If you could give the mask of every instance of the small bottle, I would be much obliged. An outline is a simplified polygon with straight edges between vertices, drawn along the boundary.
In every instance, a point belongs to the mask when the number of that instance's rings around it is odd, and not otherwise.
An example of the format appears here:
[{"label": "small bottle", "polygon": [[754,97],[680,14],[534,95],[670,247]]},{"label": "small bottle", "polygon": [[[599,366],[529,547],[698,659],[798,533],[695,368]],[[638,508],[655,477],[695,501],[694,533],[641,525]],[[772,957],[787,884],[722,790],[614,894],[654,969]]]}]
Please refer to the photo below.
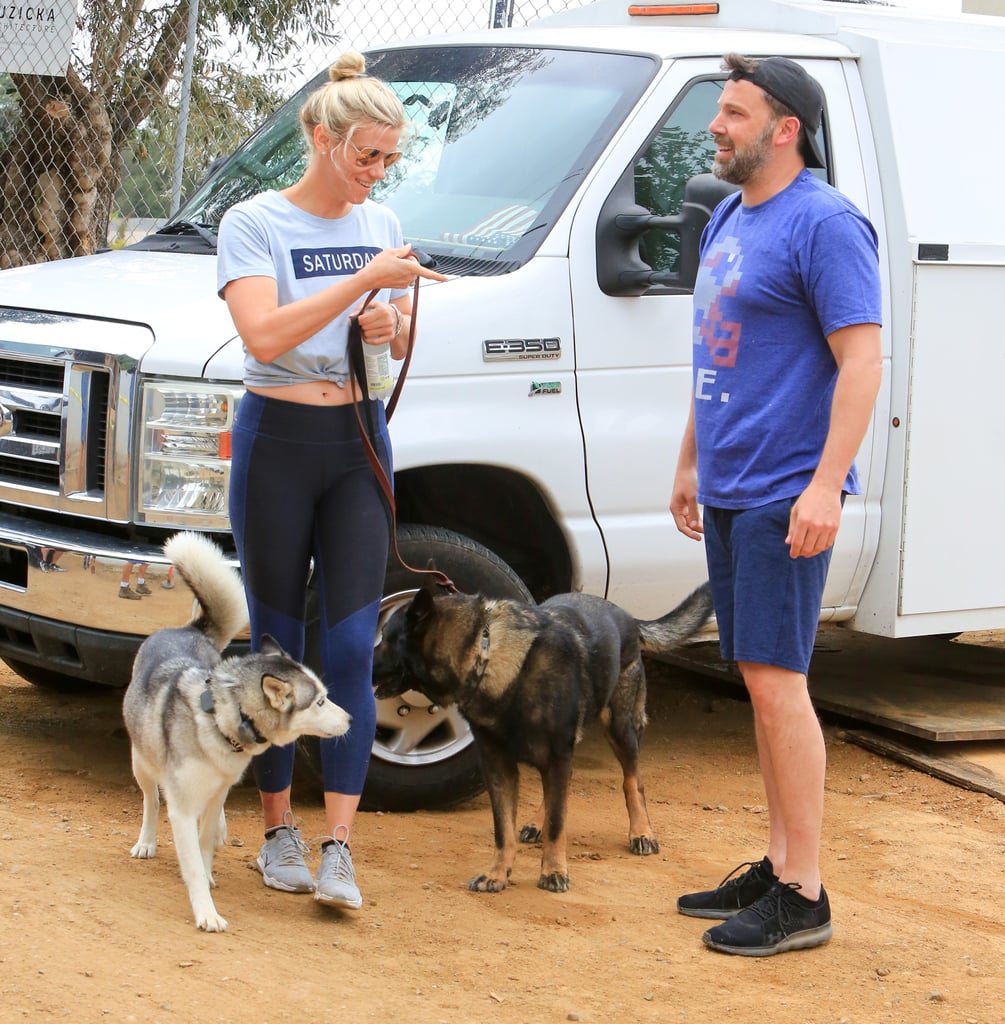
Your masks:
[{"label": "small bottle", "polygon": [[390,344],[386,342],[378,345],[363,343],[364,361],[368,391],[371,398],[382,398],[393,389],[394,381],[391,368]]}]

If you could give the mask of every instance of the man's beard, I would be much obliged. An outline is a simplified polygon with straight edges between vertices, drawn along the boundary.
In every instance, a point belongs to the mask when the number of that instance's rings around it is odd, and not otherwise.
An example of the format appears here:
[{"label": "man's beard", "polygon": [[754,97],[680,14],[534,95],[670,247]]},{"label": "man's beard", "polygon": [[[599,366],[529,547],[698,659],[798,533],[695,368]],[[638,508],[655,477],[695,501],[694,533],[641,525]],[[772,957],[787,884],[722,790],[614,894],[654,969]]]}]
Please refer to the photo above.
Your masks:
[{"label": "man's beard", "polygon": [[742,149],[734,149],[731,158],[725,162],[717,160],[713,161],[712,172],[718,178],[729,183],[742,186],[748,182],[755,172],[766,164],[770,156],[775,123],[771,123],[757,140]]}]

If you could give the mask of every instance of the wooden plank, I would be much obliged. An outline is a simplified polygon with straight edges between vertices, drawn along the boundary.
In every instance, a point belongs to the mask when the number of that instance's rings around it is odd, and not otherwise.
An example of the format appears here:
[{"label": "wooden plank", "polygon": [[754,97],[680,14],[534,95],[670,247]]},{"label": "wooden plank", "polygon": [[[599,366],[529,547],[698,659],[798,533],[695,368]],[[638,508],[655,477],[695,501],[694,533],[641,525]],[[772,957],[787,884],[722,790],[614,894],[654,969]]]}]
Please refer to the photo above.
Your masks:
[{"label": "wooden plank", "polygon": [[855,730],[845,730],[841,733],[844,738],[876,753],[895,759],[962,788],[984,793],[1005,802],[1005,745],[964,743],[931,745],[925,741],[903,742],[886,734]]},{"label": "wooden plank", "polygon": [[[891,639],[860,634],[834,626],[821,628],[809,675],[810,691],[815,705],[822,710],[936,742],[1005,740],[1005,649],[927,637]],[[715,678],[742,686],[738,672],[720,660],[716,641],[703,641],[679,651],[673,662]]]}]

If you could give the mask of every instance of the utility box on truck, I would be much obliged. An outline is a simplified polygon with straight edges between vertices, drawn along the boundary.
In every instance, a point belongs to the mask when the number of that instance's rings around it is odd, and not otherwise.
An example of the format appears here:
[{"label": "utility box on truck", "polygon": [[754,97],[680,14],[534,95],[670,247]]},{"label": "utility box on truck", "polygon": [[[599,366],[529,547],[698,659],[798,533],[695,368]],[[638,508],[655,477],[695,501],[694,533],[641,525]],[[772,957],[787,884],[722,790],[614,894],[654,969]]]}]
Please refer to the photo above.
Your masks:
[{"label": "utility box on truck", "polygon": [[[999,451],[1005,436],[1005,405],[999,396],[1005,361],[995,300],[1005,289],[1005,213],[997,180],[1005,146],[993,123],[1005,50],[1005,25],[993,18],[921,18],[869,4],[735,0],[682,7],[604,1],[523,28],[404,41],[368,53],[369,69],[396,89],[413,121],[412,142],[373,195],[396,210],[407,239],[433,255],[450,280],[420,289],[417,349],[392,427],[401,548],[412,565],[432,558],[463,589],[536,597],[578,589],[608,596],[641,618],[662,615],[705,577],[703,549],[675,531],[666,507],[691,394],[692,292],[698,236],[722,190],[709,173],[714,146],[708,130],[724,80],[722,54],[785,55],[803,63],[825,90],[821,174],[867,213],[879,233],[884,290],[883,389],[858,461],[865,494],[847,500],[820,619],[891,637],[1005,626],[1005,553],[994,532],[1005,511]],[[124,250],[0,273],[0,657],[37,684],[126,683],[133,652],[146,632],[185,618],[185,595],[159,586],[140,603],[111,601],[123,564],[146,560],[154,583],[165,581],[162,542],[177,529],[205,530],[231,549],[227,516],[229,432],[241,394],[241,342],[215,289],[215,230],[229,205],[265,188],[283,188],[297,179],[305,162],[296,111],[323,71],[218,168],[163,229]],[[477,785],[477,767],[466,726],[457,714],[410,696],[382,703],[366,798],[372,807],[449,803]],[[387,601],[401,600],[414,582],[392,565]]]}]

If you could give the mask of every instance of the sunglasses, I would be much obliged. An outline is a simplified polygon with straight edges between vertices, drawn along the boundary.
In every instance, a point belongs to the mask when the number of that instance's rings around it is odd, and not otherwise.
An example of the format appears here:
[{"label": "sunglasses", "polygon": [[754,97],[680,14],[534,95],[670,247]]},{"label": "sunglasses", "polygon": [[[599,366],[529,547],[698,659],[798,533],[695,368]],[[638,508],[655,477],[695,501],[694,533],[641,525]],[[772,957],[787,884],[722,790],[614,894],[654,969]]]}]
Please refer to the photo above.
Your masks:
[{"label": "sunglasses", "polygon": [[401,151],[386,152],[370,147],[359,147],[346,138],[345,143],[352,147],[357,152],[356,163],[359,167],[369,167],[379,160],[383,160],[383,167],[388,168],[398,161],[403,155]]}]

